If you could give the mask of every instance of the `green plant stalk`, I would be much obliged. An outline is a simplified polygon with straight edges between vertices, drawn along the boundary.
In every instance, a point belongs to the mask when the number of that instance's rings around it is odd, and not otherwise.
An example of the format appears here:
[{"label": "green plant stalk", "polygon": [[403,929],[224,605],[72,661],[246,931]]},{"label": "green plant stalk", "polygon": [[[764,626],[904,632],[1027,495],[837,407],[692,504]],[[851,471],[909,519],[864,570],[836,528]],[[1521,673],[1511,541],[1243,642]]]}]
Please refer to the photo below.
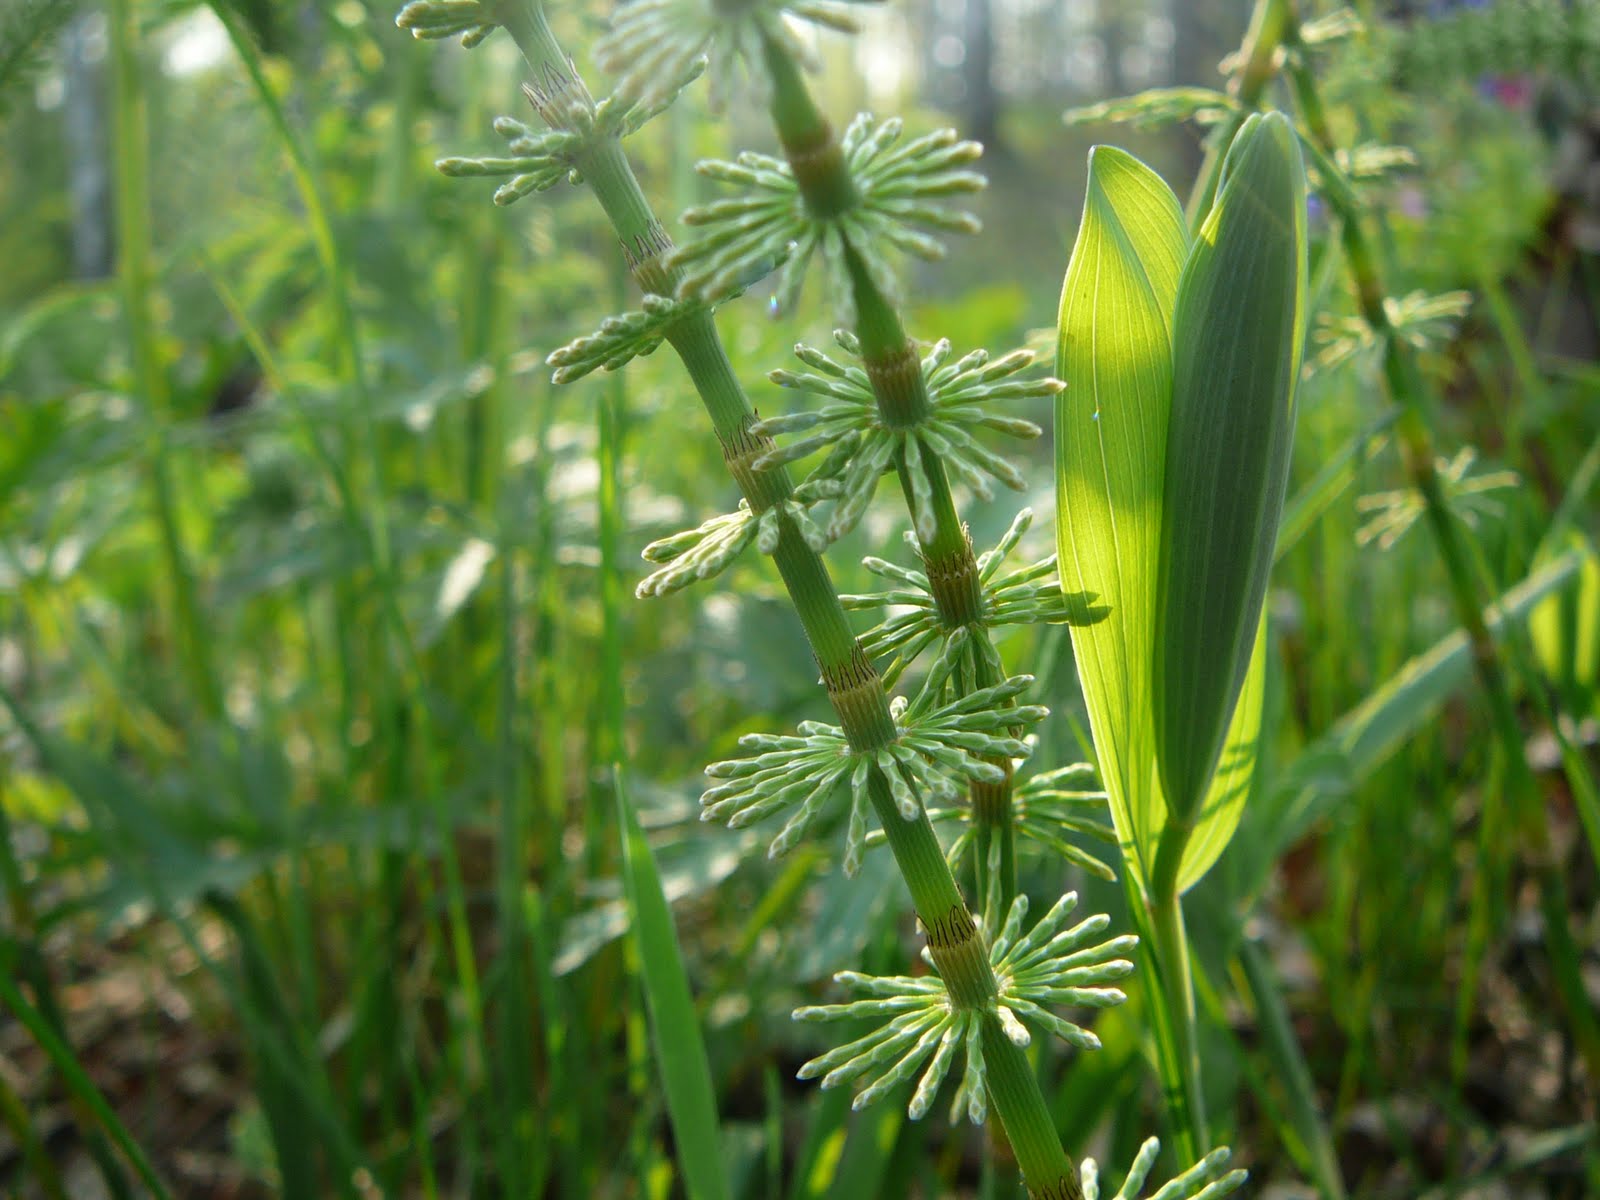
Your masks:
[{"label": "green plant stalk", "polygon": [[[782,146],[809,213],[818,220],[832,217],[855,203],[855,188],[833,129],[814,102],[801,71],[787,50],[771,38],[763,39],[763,57],[772,84],[771,113]],[[853,249],[847,247],[846,258],[857,316],[856,333],[882,422],[892,428],[913,426],[927,415],[931,405],[916,351],[894,304],[885,296]],[[981,588],[971,542],[959,517],[943,462],[934,454],[924,454],[924,471],[930,486],[935,525],[934,538],[920,547],[938,615],[947,629],[969,628],[973,637],[991,639],[981,615]],[[988,896],[990,846],[999,845],[999,913],[1007,910],[1016,893],[1015,834],[1010,761],[994,763],[1007,773],[1003,785],[974,787],[972,797],[977,895]],[[993,656],[976,655],[974,690],[1002,682],[989,664]],[[909,510],[914,506],[911,480],[902,455],[895,456],[896,471]]]},{"label": "green plant stalk", "polygon": [[1199,1048],[1198,1018],[1179,883],[1183,859],[1195,825],[1175,820],[1170,811],[1157,843],[1148,886],[1142,889],[1127,872],[1125,890],[1156,981],[1150,996],[1157,1066],[1176,1159],[1181,1169],[1192,1167],[1210,1149]]},{"label": "green plant stalk", "polygon": [[1140,934],[1150,948],[1150,965],[1157,978],[1151,997],[1158,1070],[1173,1138],[1174,1152],[1181,1170],[1195,1165],[1210,1147],[1199,1052],[1198,1022],[1181,897],[1177,894],[1174,874],[1173,885],[1164,896],[1146,896]]},{"label": "green plant stalk", "polygon": [[[20,983],[26,983],[32,991],[38,1017],[59,1041],[65,1053],[77,1057],[46,961],[39,951],[32,922],[17,927],[15,936],[0,941],[0,970]],[[114,1152],[112,1139],[102,1129],[97,1113],[82,1097],[74,1095],[70,1098],[73,1118],[82,1131],[89,1156],[93,1160],[105,1187],[116,1200],[131,1200],[133,1188]]]},{"label": "green plant stalk", "polygon": [[67,1196],[60,1176],[26,1106],[4,1076],[0,1074],[0,1122],[9,1130],[22,1151],[23,1161],[32,1178],[49,1200],[67,1200]]},{"label": "green plant stalk", "polygon": [[[600,472],[597,497],[600,564],[601,637],[598,678],[597,713],[588,751],[588,774],[593,794],[584,811],[586,855],[590,874],[599,876],[602,858],[617,840],[611,828],[616,816],[616,799],[609,796],[612,765],[624,760],[625,698],[623,680],[623,625],[624,587],[621,544],[626,522],[621,474],[623,461],[627,400],[626,375],[616,371],[605,380],[597,407],[597,449]],[[628,281],[623,263],[616,262],[612,271],[612,302],[620,308],[626,305]]]},{"label": "green plant stalk", "polygon": [[[901,817],[882,773],[872,771],[870,797],[952,997],[964,996],[971,1007],[985,1007],[985,1045],[989,1027],[1005,1042],[993,1009],[998,987],[988,963],[987,941],[971,917],[925,813],[910,822]],[[886,696],[874,668],[858,646],[825,566],[786,518],[773,557],[805,629],[833,704],[852,746],[864,751],[884,744],[896,734]],[[771,445],[748,432],[756,419],[737,381],[708,312],[686,315],[666,336],[691,376],[721,443],[728,468],[755,512],[763,511],[790,493],[787,470],[750,471],[748,463]],[[1020,1049],[998,1050],[988,1072],[990,1095],[1036,1200],[1082,1200],[1075,1170],[1060,1144],[1033,1071]],[[636,281],[648,292],[674,294],[675,272],[664,262],[671,241],[653,214],[616,138],[605,138],[580,157],[580,171],[610,219]],[[539,4],[505,1],[496,13],[543,87],[570,103],[590,104],[589,93],[551,32]]]},{"label": "green plant stalk", "polygon": [[[1383,376],[1387,392],[1400,411],[1395,428],[1404,469],[1424,502],[1424,512],[1445,567],[1452,603],[1470,642],[1474,667],[1487,697],[1495,734],[1503,746],[1517,824],[1533,863],[1558,993],[1577,1046],[1591,1073],[1600,1073],[1600,1028],[1578,972],[1579,958],[1568,923],[1565,883],[1555,859],[1545,812],[1526,754],[1515,706],[1497,649],[1484,621],[1469,555],[1439,482],[1431,436],[1422,414],[1423,388],[1416,364],[1404,342],[1396,334],[1383,306],[1385,292],[1375,256],[1367,241],[1360,218],[1342,189],[1330,186],[1324,193],[1340,219],[1342,239],[1363,317],[1383,342]],[[1301,55],[1293,56],[1287,72],[1297,106],[1313,141],[1325,156],[1336,148],[1317,86]],[[1300,50],[1297,24],[1291,18],[1283,37],[1290,50]]]},{"label": "green plant stalk", "polygon": [[1281,988],[1267,951],[1256,941],[1247,937],[1240,944],[1236,957],[1255,1003],[1257,1021],[1262,1033],[1267,1056],[1272,1060],[1286,1091],[1291,1120],[1304,1145],[1313,1177],[1325,1200],[1345,1200],[1346,1193],[1332,1142],[1317,1110],[1315,1085],[1297,1038]]},{"label": "green plant stalk", "polygon": [[114,0],[108,11],[113,65],[114,106],[115,204],[119,274],[135,383],[152,422],[148,478],[180,636],[182,667],[206,717],[215,718],[222,712],[222,699],[211,655],[211,643],[202,624],[196,574],[183,538],[166,424],[170,416],[168,391],[159,354],[150,302],[153,283],[146,96],[142,81],[132,0]]},{"label": "green plant stalk", "polygon": [[152,1195],[163,1200],[168,1200],[170,1195],[148,1159],[93,1081],[78,1062],[71,1049],[61,1039],[45,1016],[26,999],[11,976],[8,963],[6,970],[0,972],[0,1003],[9,1008],[61,1074],[73,1099],[91,1113]]},{"label": "green plant stalk", "polygon": [[1258,108],[1267,88],[1277,71],[1276,55],[1292,22],[1291,0],[1257,0],[1238,58],[1241,67],[1233,82],[1233,89],[1240,106],[1207,139],[1205,156],[1185,214],[1191,230],[1197,229],[1212,206],[1223,161],[1235,135],[1247,116]]},{"label": "green plant stalk", "polygon": [[529,1014],[534,1008],[529,986],[533,968],[532,935],[523,917],[523,892],[533,874],[528,854],[531,806],[523,802],[528,792],[519,746],[521,699],[515,651],[527,608],[521,596],[524,573],[519,552],[510,549],[497,564],[499,612],[507,665],[500,671],[496,710],[497,788],[500,796],[495,884],[497,919],[507,941],[499,959],[499,986],[486,987],[489,1019],[494,1022],[501,1056],[493,1063],[498,1082],[496,1123],[498,1179],[511,1195],[538,1194],[533,1177],[533,1121],[522,1118],[536,1108],[536,1069]]},{"label": "green plant stalk", "polygon": [[1156,1018],[1157,1063],[1174,1137],[1174,1150],[1180,1166],[1185,1169],[1196,1163],[1209,1147],[1200,1058],[1197,1013],[1182,904],[1178,886],[1183,856],[1194,827],[1173,821],[1170,815],[1158,841],[1149,890],[1143,897],[1147,929],[1141,931],[1150,947],[1157,984],[1152,997]]}]

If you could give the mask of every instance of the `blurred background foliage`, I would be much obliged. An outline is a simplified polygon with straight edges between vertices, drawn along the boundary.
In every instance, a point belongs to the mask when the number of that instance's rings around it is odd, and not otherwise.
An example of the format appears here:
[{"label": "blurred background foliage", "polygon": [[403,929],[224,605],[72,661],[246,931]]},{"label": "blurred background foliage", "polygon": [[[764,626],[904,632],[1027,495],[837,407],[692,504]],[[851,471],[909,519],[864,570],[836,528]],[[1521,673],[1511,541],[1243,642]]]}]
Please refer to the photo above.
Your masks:
[{"label": "blurred background foliage", "polygon": [[[563,188],[505,214],[430,163],[492,148],[491,118],[516,109],[519,59],[500,37],[470,57],[414,48],[384,2],[7,0],[0,26],[0,842],[6,898],[0,950],[0,1190],[19,1195],[673,1196],[677,1179],[628,945],[608,763],[621,759],[674,907],[711,1057],[734,1180],[745,1197],[979,1195],[977,1137],[792,1082],[814,1044],[787,1016],[841,965],[897,970],[912,939],[891,864],[878,855],[846,883],[821,838],[774,865],[754,838],[695,822],[701,768],[745,733],[820,715],[813,663],[765,560],[738,567],[731,586],[635,603],[639,547],[733,502],[685,382],[666,358],[555,390],[541,359],[625,303],[615,251],[587,197]],[[1458,646],[1450,670],[1392,679],[1454,628],[1433,553],[1404,530],[1404,493],[1352,297],[1324,270],[1291,492],[1301,502],[1274,583],[1269,758],[1284,767],[1200,897],[1198,927],[1213,1113],[1264,1196],[1332,1195],[1316,1159],[1324,1140],[1351,1195],[1599,1195],[1593,1081],[1571,1062],[1549,1008],[1547,968],[1516,845],[1479,819],[1502,774]],[[1428,353],[1436,439],[1452,456],[1470,446],[1475,548],[1496,593],[1564,554],[1573,584],[1537,608],[1526,646],[1554,682],[1558,716],[1594,759],[1600,586],[1591,548],[1600,387],[1600,121],[1592,59],[1498,73],[1397,71],[1393,46],[1450,4],[1357,5],[1382,30],[1320,59],[1338,123],[1358,140],[1410,146],[1417,162],[1373,184]],[[988,144],[985,232],[910,282],[912,332],[1000,350],[1051,324],[1092,140],[1119,141],[1185,191],[1201,160],[1199,132],[1064,127],[1061,110],[1152,85],[1206,84],[1243,32],[1248,5],[1227,0],[895,0],[856,42],[825,41],[821,96],[837,119],[860,107],[958,127]],[[1155,1112],[1136,997],[1096,1023],[1105,1051],[1044,1068],[1068,1147],[1124,1162]],[[710,121],[694,93],[629,147],[663,213],[707,198],[692,161],[770,142],[763,113]],[[760,286],[718,320],[755,403],[780,404],[764,374],[829,329],[822,297],[773,319]],[[1525,719],[1599,1000],[1599,888],[1539,705]],[[1055,711],[1041,749],[1049,766],[1088,755],[1067,640],[1030,629],[1002,647]],[[869,591],[860,556],[904,554],[887,502],[830,559],[843,591]],[[1078,887],[1115,914],[1121,894],[1059,863],[1032,861],[1030,888]],[[560,6],[552,14],[569,46],[589,45],[604,24],[600,6]],[[1052,507],[1048,444],[1031,459],[1035,511]],[[972,505],[974,541],[992,544],[1010,510]]]}]

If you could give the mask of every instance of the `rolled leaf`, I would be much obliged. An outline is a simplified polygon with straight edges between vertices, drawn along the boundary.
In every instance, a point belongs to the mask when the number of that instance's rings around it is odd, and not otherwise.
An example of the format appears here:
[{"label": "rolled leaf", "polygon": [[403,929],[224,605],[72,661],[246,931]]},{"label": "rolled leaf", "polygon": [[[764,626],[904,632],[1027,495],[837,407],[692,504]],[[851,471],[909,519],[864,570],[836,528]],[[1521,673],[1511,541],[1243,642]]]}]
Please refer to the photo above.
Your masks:
[{"label": "rolled leaf", "polygon": [[1068,384],[1056,401],[1057,540],[1061,583],[1066,593],[1088,593],[1110,611],[1104,621],[1072,628],[1071,636],[1099,764],[1124,852],[1136,878],[1144,879],[1165,812],[1154,782],[1152,703],[1152,643],[1168,411],[1172,384],[1171,320],[1188,239],[1178,199],[1153,171],[1122,151],[1098,146],[1091,152],[1086,203],[1061,297],[1056,375]]},{"label": "rolled leaf", "polygon": [[1179,284],[1173,326],[1173,390],[1168,434],[1155,625],[1154,715],[1156,758],[1171,820],[1193,825],[1208,790],[1251,659],[1287,483],[1294,419],[1294,394],[1303,349],[1307,284],[1304,171],[1297,137],[1287,119],[1276,113],[1248,118],[1229,149],[1217,198],[1199,231]]}]

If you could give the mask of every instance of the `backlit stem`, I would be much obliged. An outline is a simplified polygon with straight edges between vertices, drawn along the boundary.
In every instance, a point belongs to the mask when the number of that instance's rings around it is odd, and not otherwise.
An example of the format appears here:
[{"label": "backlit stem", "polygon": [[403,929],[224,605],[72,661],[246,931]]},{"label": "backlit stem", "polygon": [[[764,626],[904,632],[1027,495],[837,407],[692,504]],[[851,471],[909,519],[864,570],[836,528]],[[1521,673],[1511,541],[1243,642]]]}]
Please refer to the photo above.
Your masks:
[{"label": "backlit stem", "polygon": [[[1081,1193],[1027,1059],[1000,1031],[997,1018],[985,1017],[983,1041],[990,1072],[989,1091],[1033,1197],[1077,1200]],[[795,62],[783,48],[768,38],[762,47],[773,86],[771,109],[779,137],[810,215],[819,220],[832,218],[855,202],[856,191],[832,128],[817,108]],[[932,407],[919,357],[896,308],[872,277],[855,248],[846,245],[845,259],[850,275],[861,358],[885,427],[910,430],[926,418]],[[930,490],[935,535],[919,545],[938,614],[947,629],[968,628],[973,638],[990,638],[983,621],[981,585],[971,541],[958,516],[945,467],[937,455],[924,453],[921,461]],[[971,794],[977,882],[980,896],[990,893],[990,846],[1000,845],[998,906],[991,920],[1007,910],[1016,893],[1015,848],[1011,772],[1007,762],[1005,782]],[[948,973],[965,960],[930,934],[930,946],[955,999],[959,994]],[[972,687],[978,689],[1001,682],[989,664],[995,657],[989,647],[975,654]],[[896,456],[895,466],[908,507],[915,511],[911,476],[902,453]],[[992,976],[986,993],[973,993],[972,1003],[993,992]]]},{"label": "backlit stem", "polygon": [[[818,109],[796,63],[782,46],[767,38],[762,47],[772,83],[771,113],[782,145],[810,215],[826,220],[847,209],[858,195],[832,127]],[[845,259],[850,275],[861,356],[884,426],[908,431],[926,419],[932,407],[916,347],[907,334],[897,308],[878,286],[855,249],[846,245]],[[983,621],[981,585],[971,541],[959,517],[944,464],[937,455],[924,452],[922,459],[934,522],[934,536],[919,546],[937,612],[946,630],[969,628],[975,638],[990,638]],[[1000,843],[999,912],[1005,912],[1016,892],[1014,829],[1011,774],[1006,763],[1007,782],[972,795],[976,875],[979,896],[989,894],[989,848]],[[913,484],[902,453],[894,463],[908,509],[915,511]],[[974,689],[1002,682],[985,662],[994,655],[978,653]]]}]

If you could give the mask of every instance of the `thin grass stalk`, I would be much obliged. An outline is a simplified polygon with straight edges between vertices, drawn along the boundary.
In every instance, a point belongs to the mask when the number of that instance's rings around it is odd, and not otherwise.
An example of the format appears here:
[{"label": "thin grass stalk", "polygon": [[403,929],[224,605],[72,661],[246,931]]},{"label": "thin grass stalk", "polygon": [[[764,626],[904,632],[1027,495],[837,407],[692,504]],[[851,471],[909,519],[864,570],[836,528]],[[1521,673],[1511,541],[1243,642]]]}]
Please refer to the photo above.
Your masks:
[{"label": "thin grass stalk", "polygon": [[[623,618],[624,585],[620,543],[626,526],[620,477],[623,465],[627,386],[625,372],[612,372],[603,383],[597,409],[598,495],[601,625],[596,725],[587,756],[592,798],[586,809],[585,850],[591,873],[600,875],[603,856],[627,831],[607,829],[607,823],[617,815],[620,762],[624,759]],[[629,1129],[627,1159],[640,1171],[639,1186],[645,1191],[652,1166],[655,1113],[650,1038],[645,1016],[647,1000],[638,949],[629,938],[623,948],[625,963],[623,984],[632,998],[623,1015],[629,1104],[634,1116]],[[621,259],[611,263],[612,306],[620,311],[628,302],[628,273]]]},{"label": "thin grass stalk", "polygon": [[[549,953],[550,932],[546,924],[547,913],[541,893],[536,885],[524,889],[521,917],[528,939],[529,970],[533,986],[532,993],[542,1019],[539,1024],[540,1038],[536,1044],[543,1054],[546,1086],[552,1094],[560,1094],[563,1081],[563,1048],[565,1037],[564,993],[555,984]],[[559,1146],[561,1118],[558,1114],[556,1119],[548,1122],[535,1120],[530,1134],[529,1165],[530,1188],[526,1194],[536,1196],[546,1195],[548,1182],[558,1169],[553,1165]]]},{"label": "thin grass stalk", "polygon": [[[881,682],[852,635],[837,593],[818,555],[806,545],[791,521],[785,520],[774,558],[804,626],[840,719],[853,744],[863,749],[884,744],[895,730]],[[871,801],[928,936],[930,948],[953,993],[993,999],[997,986],[988,964],[986,939],[969,912],[925,814],[913,821],[902,818],[881,772],[872,772]],[[745,464],[762,443],[748,433],[755,417],[737,382],[710,317],[703,312],[683,318],[667,335],[695,384],[724,449],[731,473],[755,510],[762,511],[791,490],[786,470],[751,472]],[[1023,1052],[1000,1033],[997,1016],[985,1018],[998,1043],[988,1071],[989,1093],[1035,1196],[1043,1200],[1082,1200],[1076,1171],[1061,1147],[1031,1065]],[[675,280],[661,260],[671,243],[651,210],[616,139],[609,138],[583,156],[582,173],[613,224],[636,280],[649,291],[672,295]],[[549,29],[539,5],[508,2],[500,16],[537,78],[585,103],[589,93]]]},{"label": "thin grass stalk", "polygon": [[[1579,955],[1570,931],[1565,881],[1555,857],[1543,801],[1529,763],[1514,702],[1498,650],[1483,618],[1481,600],[1464,534],[1449,507],[1437,473],[1435,448],[1423,414],[1425,393],[1416,362],[1407,344],[1395,332],[1382,302],[1387,295],[1376,255],[1367,241],[1361,217],[1340,188],[1328,188],[1325,194],[1340,220],[1341,237],[1363,317],[1383,342],[1382,375],[1390,399],[1400,410],[1395,428],[1405,472],[1424,503],[1424,514],[1445,568],[1451,602],[1472,646],[1474,668],[1487,697],[1494,731],[1504,751],[1514,820],[1535,874],[1557,992],[1578,1049],[1591,1073],[1600,1076],[1600,1026],[1581,980]],[[1332,155],[1336,147],[1317,85],[1302,52],[1291,56],[1286,70],[1297,107],[1313,142],[1324,155]],[[1291,11],[1283,43],[1292,50],[1302,51],[1296,15]],[[1535,692],[1543,687],[1537,677],[1529,682]],[[1382,215],[1373,216],[1382,228]]]},{"label": "thin grass stalk", "polygon": [[1156,987],[1150,989],[1157,1046],[1157,1063],[1166,1109],[1172,1129],[1174,1151],[1179,1167],[1186,1170],[1201,1160],[1210,1148],[1199,1047],[1199,1032],[1188,940],[1182,905],[1174,875],[1165,894],[1153,894],[1145,899],[1140,934],[1150,948],[1150,965],[1156,976]]},{"label": "thin grass stalk", "polygon": [[[1457,985],[1449,1060],[1453,1084],[1463,1086],[1471,1052],[1470,1040],[1472,1019],[1477,1009],[1480,972],[1488,954],[1492,931],[1503,917],[1508,884],[1508,864],[1498,850],[1509,843],[1511,832],[1507,828],[1507,805],[1484,802],[1482,806],[1476,848],[1477,869],[1471,882],[1464,946]],[[1485,783],[1484,796],[1492,795],[1497,787],[1503,787],[1505,770],[1503,748],[1498,747]]]},{"label": "thin grass stalk", "polygon": [[1242,66],[1231,87],[1240,105],[1207,138],[1204,159],[1188,202],[1186,217],[1191,230],[1197,229],[1212,206],[1226,153],[1240,127],[1249,114],[1259,108],[1267,90],[1277,72],[1276,58],[1292,19],[1291,0],[1257,0],[1238,56]]},{"label": "thin grass stalk", "polygon": [[[30,983],[40,1017],[56,1033],[67,1053],[74,1055],[50,974],[37,945],[37,923],[31,897],[17,855],[3,786],[0,782],[0,881],[4,886],[10,921],[6,936],[0,942],[0,969]],[[114,1193],[129,1191],[126,1179],[95,1119],[94,1111],[79,1098],[73,1097],[74,1112],[84,1132],[88,1148],[106,1185]],[[4,1117],[29,1156],[33,1158],[29,1136],[34,1126],[20,1100],[7,1088],[7,1095],[15,1098],[20,1117],[12,1115],[8,1098]],[[39,1175],[40,1184],[48,1187],[49,1176]]]},{"label": "thin grass stalk", "polygon": [[151,303],[153,284],[147,107],[132,0],[114,0],[108,11],[113,71],[114,103],[115,204],[118,270],[135,383],[150,423],[150,450],[146,470],[179,636],[181,666],[204,715],[214,720],[222,711],[222,695],[203,621],[196,574],[183,534],[167,424],[171,416],[167,383],[160,357]]},{"label": "thin grass stalk", "polygon": [[[611,373],[603,386],[597,410],[597,443],[599,464],[598,519],[600,563],[601,638],[598,680],[598,714],[589,767],[597,791],[609,788],[613,764],[624,760],[623,612],[625,589],[621,543],[626,524],[621,474],[623,466],[627,394],[626,374],[620,371]],[[614,798],[601,803],[598,795],[588,809],[593,819],[585,840],[593,869],[598,873],[598,855],[618,840],[608,833],[608,814],[614,816],[616,809]],[[625,309],[628,298],[627,270],[619,260],[613,264],[612,301],[617,309]]]},{"label": "thin grass stalk", "polygon": [[[90,1127],[91,1137],[98,1130],[103,1130],[152,1196],[160,1200],[169,1200],[171,1196],[144,1152],[123,1124],[52,1023],[24,996],[8,971],[0,972],[0,1004],[9,1009],[62,1076],[75,1103],[93,1115],[96,1125]],[[113,1164],[101,1162],[100,1167],[108,1185],[116,1192],[132,1195],[121,1182]]]},{"label": "thin grass stalk", "polygon": [[0,1121],[10,1132],[21,1149],[22,1159],[30,1176],[44,1194],[47,1200],[68,1200],[63,1181],[28,1109],[5,1075],[0,1074]]},{"label": "thin grass stalk", "polygon": [[1255,1005],[1257,1022],[1264,1036],[1266,1050],[1285,1089],[1293,1120],[1310,1160],[1311,1173],[1325,1200],[1345,1200],[1346,1194],[1334,1145],[1317,1110],[1315,1085],[1292,1024],[1292,1020],[1268,951],[1256,940],[1246,937],[1239,945],[1237,959]]},{"label": "thin grass stalk", "polygon": [[1149,892],[1139,896],[1137,888],[1130,888],[1130,910],[1140,914],[1140,934],[1149,949],[1150,965],[1157,979],[1151,993],[1157,1049],[1157,1066],[1179,1166],[1185,1170],[1198,1162],[1210,1148],[1199,1049],[1199,1032],[1187,933],[1178,883],[1183,855],[1194,828],[1169,820],[1160,837]]},{"label": "thin grass stalk", "polygon": [[504,549],[497,570],[502,656],[496,700],[496,775],[499,810],[496,893],[497,923],[505,942],[495,964],[496,978],[485,990],[491,1013],[498,1013],[496,1040],[501,1051],[496,1063],[499,1084],[495,1093],[500,1109],[495,1118],[498,1180],[509,1195],[534,1195],[532,1139],[536,1122],[526,1118],[538,1109],[533,1084],[536,1074],[529,1017],[533,1007],[529,984],[532,967],[531,937],[523,913],[523,892],[530,874],[527,854],[532,806],[525,803],[529,795],[519,749],[521,700],[519,668],[520,586],[523,576],[520,555],[515,547]]}]

